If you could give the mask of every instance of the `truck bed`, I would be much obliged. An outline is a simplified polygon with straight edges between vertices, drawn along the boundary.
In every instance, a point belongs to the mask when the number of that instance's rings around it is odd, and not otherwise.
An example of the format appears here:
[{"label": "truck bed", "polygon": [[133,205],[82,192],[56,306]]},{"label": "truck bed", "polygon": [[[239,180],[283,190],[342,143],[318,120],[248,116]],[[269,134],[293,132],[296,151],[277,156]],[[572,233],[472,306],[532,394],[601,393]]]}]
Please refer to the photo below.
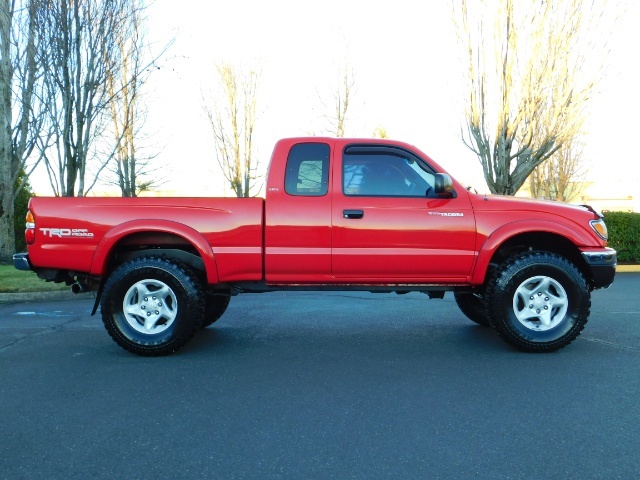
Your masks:
[{"label": "truck bed", "polygon": [[263,222],[264,200],[257,198],[90,198],[56,198],[36,197],[31,200],[30,207],[36,222],[36,243],[28,250],[32,264],[98,275],[105,273],[107,254],[114,245],[135,244],[139,248],[147,243],[152,246],[165,246],[178,245],[185,241],[195,245],[205,262],[209,259],[215,263],[215,270],[208,277],[217,276],[217,281],[261,280],[263,272]]}]

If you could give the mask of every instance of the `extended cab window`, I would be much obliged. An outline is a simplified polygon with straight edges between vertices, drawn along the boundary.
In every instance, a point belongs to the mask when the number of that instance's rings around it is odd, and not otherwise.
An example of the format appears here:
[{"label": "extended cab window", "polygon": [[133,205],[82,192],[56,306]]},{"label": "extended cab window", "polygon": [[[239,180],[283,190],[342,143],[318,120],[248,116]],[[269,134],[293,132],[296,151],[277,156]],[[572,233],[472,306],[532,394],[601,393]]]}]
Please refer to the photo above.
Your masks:
[{"label": "extended cab window", "polygon": [[322,196],[328,193],[329,163],[330,148],[328,144],[320,143],[301,143],[293,146],[290,151],[287,161],[285,180],[285,192],[291,195],[304,196]]},{"label": "extended cab window", "polygon": [[375,149],[359,148],[347,148],[343,156],[343,194],[351,196],[397,196],[422,197],[427,196],[433,191],[434,175],[422,161],[407,153],[401,151],[393,152],[381,151],[376,153]]}]

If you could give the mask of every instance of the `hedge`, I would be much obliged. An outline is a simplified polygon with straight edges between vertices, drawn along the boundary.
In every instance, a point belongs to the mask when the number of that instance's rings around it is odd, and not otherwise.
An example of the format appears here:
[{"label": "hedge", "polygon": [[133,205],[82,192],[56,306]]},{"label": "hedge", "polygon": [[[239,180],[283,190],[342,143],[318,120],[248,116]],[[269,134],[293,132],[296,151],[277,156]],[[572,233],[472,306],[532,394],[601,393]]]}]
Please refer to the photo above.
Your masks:
[{"label": "hedge", "polygon": [[24,231],[25,233],[25,219],[28,209],[28,205],[29,199],[32,195],[31,187],[27,180],[27,182],[18,195],[15,201],[14,220],[14,224],[15,246],[16,252],[26,252],[26,245]]},{"label": "hedge", "polygon": [[616,250],[618,262],[625,263],[640,263],[640,213],[618,212],[605,212],[604,219],[608,229],[609,237],[608,245]]}]

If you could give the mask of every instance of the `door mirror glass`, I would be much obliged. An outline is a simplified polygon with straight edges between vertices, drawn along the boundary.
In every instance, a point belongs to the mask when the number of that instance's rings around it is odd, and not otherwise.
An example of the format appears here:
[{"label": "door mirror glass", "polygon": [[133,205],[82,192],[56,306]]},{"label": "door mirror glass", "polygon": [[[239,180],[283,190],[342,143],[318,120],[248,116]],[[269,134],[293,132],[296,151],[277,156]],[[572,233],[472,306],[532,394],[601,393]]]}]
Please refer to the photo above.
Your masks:
[{"label": "door mirror glass", "polygon": [[435,182],[434,189],[437,196],[444,198],[450,198],[454,197],[454,193],[453,183],[451,178],[448,174],[436,173],[435,176]]}]

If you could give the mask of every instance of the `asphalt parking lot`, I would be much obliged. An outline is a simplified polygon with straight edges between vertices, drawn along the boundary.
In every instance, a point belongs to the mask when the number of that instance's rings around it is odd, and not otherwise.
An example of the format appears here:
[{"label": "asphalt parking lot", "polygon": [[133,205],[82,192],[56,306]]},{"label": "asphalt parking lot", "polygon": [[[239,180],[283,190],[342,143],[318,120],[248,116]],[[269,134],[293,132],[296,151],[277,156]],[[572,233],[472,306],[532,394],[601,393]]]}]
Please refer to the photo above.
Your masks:
[{"label": "asphalt parking lot", "polygon": [[0,305],[0,478],[365,478],[455,478],[520,479],[537,478],[623,479],[640,478],[640,310],[637,301],[640,274],[619,274],[610,290],[594,292],[591,319],[582,335],[571,346],[552,354],[523,354],[506,345],[489,329],[470,323],[457,309],[450,293],[442,300],[429,300],[424,294],[380,295],[365,293],[278,293],[235,297],[225,316],[174,356],[144,359],[121,350],[107,335],[98,316],[89,317],[92,299]]}]

